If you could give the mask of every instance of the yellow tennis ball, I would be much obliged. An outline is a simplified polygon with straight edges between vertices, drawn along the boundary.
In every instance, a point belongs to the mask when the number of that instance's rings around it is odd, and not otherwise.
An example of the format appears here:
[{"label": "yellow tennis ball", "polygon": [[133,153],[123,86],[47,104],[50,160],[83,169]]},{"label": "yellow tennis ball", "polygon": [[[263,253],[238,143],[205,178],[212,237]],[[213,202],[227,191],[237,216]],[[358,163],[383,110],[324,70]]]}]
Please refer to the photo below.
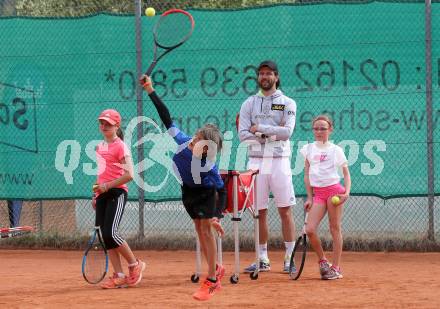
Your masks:
[{"label": "yellow tennis ball", "polygon": [[147,7],[149,8],[146,8],[145,13],[146,16],[151,17],[155,16],[155,9],[151,7]]},{"label": "yellow tennis ball", "polygon": [[334,195],[331,199],[332,204],[336,206],[337,205],[340,203],[340,199],[339,197],[335,195],[335,197]]}]

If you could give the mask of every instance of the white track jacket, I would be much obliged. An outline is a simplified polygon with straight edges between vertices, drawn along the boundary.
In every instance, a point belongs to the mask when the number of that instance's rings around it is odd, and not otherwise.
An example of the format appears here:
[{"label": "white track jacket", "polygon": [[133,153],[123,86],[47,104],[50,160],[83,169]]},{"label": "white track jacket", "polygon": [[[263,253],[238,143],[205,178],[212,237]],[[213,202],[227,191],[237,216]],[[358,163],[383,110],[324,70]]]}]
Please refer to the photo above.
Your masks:
[{"label": "white track jacket", "polygon": [[[239,139],[248,143],[248,156],[260,158],[265,157],[291,157],[290,141],[289,140],[294,130],[296,117],[296,102],[292,99],[286,96],[279,90],[278,90],[270,96],[265,97],[261,92],[255,95],[251,96],[242,104],[239,119]],[[258,125],[257,131],[271,137],[272,138],[261,138],[257,136],[249,131],[252,125]]]}]

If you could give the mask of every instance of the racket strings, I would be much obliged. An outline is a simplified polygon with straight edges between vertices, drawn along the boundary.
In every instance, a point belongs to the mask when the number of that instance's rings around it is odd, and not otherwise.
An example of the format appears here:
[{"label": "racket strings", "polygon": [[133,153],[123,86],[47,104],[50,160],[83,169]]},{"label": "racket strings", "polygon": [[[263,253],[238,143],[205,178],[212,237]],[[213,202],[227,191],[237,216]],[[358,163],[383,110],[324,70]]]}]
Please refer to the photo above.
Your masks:
[{"label": "racket strings", "polygon": [[293,258],[295,268],[294,269],[294,274],[297,274],[301,269],[304,261],[305,253],[306,255],[307,246],[304,237],[301,237],[301,238],[297,240],[297,243],[295,247]]},{"label": "racket strings", "polygon": [[193,24],[189,16],[185,14],[181,13],[174,13],[161,17],[161,18],[156,26],[154,34],[157,45],[158,45],[164,48],[171,48],[182,43],[192,34]]},{"label": "racket strings", "polygon": [[93,282],[99,282],[106,273],[106,259],[104,250],[101,244],[93,244],[89,251],[88,250],[84,271],[88,281]]}]

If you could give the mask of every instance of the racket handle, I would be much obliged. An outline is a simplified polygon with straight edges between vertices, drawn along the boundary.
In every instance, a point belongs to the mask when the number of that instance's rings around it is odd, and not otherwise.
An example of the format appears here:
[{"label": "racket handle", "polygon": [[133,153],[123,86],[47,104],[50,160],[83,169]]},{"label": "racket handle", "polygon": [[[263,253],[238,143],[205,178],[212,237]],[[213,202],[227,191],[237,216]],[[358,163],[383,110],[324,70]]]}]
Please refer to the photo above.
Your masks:
[{"label": "racket handle", "polygon": [[274,135],[270,136],[260,132],[255,132],[255,135],[258,137],[269,140],[270,141],[274,141],[276,140],[276,136]]},{"label": "racket handle", "polygon": [[157,61],[153,61],[150,65],[145,74],[145,75],[150,76],[152,71],[153,71],[153,70],[157,63]]},{"label": "racket handle", "polygon": [[263,133],[259,132],[255,132],[255,135],[258,137],[263,138],[267,138],[268,136]]}]

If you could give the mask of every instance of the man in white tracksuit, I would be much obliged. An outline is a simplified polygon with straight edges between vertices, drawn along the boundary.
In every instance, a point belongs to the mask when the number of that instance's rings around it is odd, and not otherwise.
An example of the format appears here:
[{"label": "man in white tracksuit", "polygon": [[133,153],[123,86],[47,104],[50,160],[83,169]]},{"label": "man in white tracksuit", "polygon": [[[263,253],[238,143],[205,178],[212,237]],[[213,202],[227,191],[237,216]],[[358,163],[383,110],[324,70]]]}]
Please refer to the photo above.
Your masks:
[{"label": "man in white tracksuit", "polygon": [[[250,97],[242,104],[239,117],[239,141],[248,143],[249,169],[259,169],[260,173],[256,180],[256,206],[259,212],[260,271],[270,271],[270,262],[267,251],[268,232],[267,217],[267,211],[270,191],[272,193],[282,222],[282,233],[286,247],[286,251],[284,259],[283,272],[288,272],[290,260],[294,245],[295,235],[294,223],[292,218],[291,207],[296,204],[290,166],[291,152],[289,140],[295,127],[296,111],[296,102],[283,94],[279,89],[280,82],[277,65],[272,60],[262,61],[258,68],[258,82],[260,89],[259,93]],[[254,263],[245,269],[245,272],[253,272],[256,268],[256,264]]]}]

